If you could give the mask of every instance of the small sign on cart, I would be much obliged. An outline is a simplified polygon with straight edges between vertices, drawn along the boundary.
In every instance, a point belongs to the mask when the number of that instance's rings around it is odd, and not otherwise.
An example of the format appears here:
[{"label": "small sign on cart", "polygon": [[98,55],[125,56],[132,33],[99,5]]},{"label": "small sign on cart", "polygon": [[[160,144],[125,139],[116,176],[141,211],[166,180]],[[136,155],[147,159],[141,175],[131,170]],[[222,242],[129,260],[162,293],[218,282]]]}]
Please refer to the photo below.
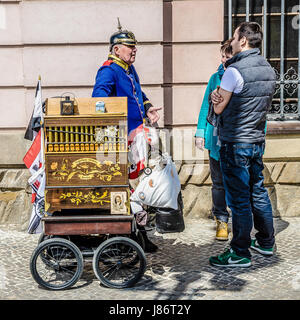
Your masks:
[{"label": "small sign on cart", "polygon": [[127,193],[125,192],[111,192],[111,214],[127,214],[127,209],[126,205],[127,197]]}]

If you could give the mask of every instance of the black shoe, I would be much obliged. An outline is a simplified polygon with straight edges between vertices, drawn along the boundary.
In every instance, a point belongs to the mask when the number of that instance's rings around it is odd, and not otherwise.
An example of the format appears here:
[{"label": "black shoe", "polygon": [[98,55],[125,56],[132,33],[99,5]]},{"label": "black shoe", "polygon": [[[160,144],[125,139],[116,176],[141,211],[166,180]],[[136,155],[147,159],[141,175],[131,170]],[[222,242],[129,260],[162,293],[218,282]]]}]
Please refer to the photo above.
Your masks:
[{"label": "black shoe", "polygon": [[147,238],[145,240],[145,250],[143,250],[147,253],[152,253],[157,251],[158,250],[158,246],[156,245]]},{"label": "black shoe", "polygon": [[158,246],[154,244],[154,243],[150,241],[147,235],[147,231],[146,231],[144,226],[138,226],[139,231],[143,238],[144,245],[143,246],[144,252],[148,253],[152,253],[157,251],[158,250]]}]

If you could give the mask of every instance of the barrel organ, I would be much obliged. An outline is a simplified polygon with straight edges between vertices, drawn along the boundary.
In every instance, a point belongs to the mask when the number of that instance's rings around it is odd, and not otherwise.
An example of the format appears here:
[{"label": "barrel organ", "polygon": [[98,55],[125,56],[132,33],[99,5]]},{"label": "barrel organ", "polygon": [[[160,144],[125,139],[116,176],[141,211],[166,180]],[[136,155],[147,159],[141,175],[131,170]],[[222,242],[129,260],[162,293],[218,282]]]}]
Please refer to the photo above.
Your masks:
[{"label": "barrel organ", "polygon": [[[119,196],[118,201],[122,200],[126,208],[125,214],[130,214],[128,178],[127,133],[127,98],[76,98],[74,111],[73,115],[61,115],[60,110],[60,99],[56,98],[46,99],[46,109],[44,123],[44,143],[46,178],[46,208],[49,213],[59,211],[63,209],[86,209],[111,210],[113,196]],[[105,113],[98,113],[94,106],[101,100],[105,105]]]}]

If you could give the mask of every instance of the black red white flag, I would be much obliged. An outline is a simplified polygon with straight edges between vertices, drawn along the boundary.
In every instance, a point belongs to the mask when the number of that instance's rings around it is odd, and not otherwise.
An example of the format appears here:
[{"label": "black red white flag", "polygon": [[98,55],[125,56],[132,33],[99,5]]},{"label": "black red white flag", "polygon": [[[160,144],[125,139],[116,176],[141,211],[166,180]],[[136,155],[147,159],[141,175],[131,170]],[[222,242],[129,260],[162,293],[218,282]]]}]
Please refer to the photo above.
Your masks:
[{"label": "black red white flag", "polygon": [[42,101],[41,84],[41,80],[39,77],[38,83],[36,88],[34,106],[33,112],[30,120],[26,130],[24,138],[31,141],[36,137],[41,127],[41,122],[43,119],[43,106]]},{"label": "black red white flag", "polygon": [[41,95],[41,89],[40,78],[39,80],[36,92],[34,109],[32,117],[32,128],[27,130],[33,137],[33,142],[23,159],[23,161],[30,172],[31,176],[28,181],[28,182],[32,188],[32,201],[33,205],[32,212],[28,228],[28,233],[42,233],[42,228],[41,219],[44,215],[45,211],[44,206],[45,184],[44,155],[44,136],[42,128],[43,122],[43,115]]}]

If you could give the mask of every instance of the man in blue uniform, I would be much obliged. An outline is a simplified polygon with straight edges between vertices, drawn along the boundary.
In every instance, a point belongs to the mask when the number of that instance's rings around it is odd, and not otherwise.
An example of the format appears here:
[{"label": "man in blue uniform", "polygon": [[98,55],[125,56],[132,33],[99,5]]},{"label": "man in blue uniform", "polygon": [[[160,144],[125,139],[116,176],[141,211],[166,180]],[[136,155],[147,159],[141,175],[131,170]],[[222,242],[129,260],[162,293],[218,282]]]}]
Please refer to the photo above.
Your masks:
[{"label": "man in blue uniform", "polygon": [[126,30],[122,30],[119,23],[119,30],[112,35],[110,39],[110,53],[107,60],[97,72],[95,85],[93,90],[92,97],[100,97],[127,96],[128,100],[128,133],[142,124],[144,119],[148,118],[151,124],[152,124],[158,121],[160,117],[157,111],[163,108],[158,107],[153,107],[144,92],[142,91],[138,75],[133,65],[134,64],[137,50],[136,46],[137,42],[133,33]]},{"label": "man in blue uniform", "polygon": [[[128,134],[139,126],[147,119],[152,124],[156,123],[160,117],[157,111],[163,108],[159,107],[154,107],[150,102],[143,91],[142,91],[138,75],[133,65],[134,64],[137,50],[136,46],[137,42],[133,33],[122,29],[119,21],[118,31],[113,34],[110,38],[110,53],[107,59],[97,72],[95,84],[93,90],[92,97],[127,97],[128,111]],[[144,227],[140,226],[139,227],[145,243],[145,252],[153,252],[157,250],[157,246],[151,242],[148,238]]]}]

